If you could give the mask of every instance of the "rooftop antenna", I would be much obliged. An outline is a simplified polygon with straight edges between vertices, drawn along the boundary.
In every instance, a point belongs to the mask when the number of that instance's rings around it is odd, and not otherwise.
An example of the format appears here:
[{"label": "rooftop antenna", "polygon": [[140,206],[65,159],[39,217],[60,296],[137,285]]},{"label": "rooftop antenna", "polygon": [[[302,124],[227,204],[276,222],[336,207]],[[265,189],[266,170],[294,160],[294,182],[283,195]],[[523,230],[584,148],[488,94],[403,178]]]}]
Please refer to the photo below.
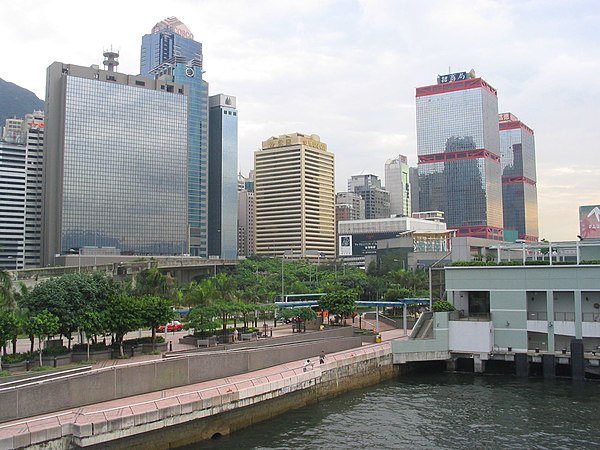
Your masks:
[{"label": "rooftop antenna", "polygon": [[113,51],[112,46],[111,46],[110,50],[105,50],[103,54],[105,58],[103,62],[103,64],[108,72],[114,72],[116,67],[119,65],[119,61],[116,59],[120,56],[118,51]]}]

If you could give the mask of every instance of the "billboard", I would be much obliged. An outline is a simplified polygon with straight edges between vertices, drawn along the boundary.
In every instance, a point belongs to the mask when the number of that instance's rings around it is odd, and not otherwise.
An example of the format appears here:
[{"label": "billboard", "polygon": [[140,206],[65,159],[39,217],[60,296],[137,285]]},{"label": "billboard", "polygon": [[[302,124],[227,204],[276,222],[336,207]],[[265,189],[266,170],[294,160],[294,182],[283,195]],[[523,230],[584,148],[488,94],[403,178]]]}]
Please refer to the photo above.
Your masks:
[{"label": "billboard", "polygon": [[351,234],[341,235],[338,237],[339,251],[339,256],[363,256],[377,253],[377,240],[396,238],[401,237],[406,235],[406,231],[397,231],[395,232],[383,232],[359,234]]},{"label": "billboard", "polygon": [[580,206],[579,210],[580,230],[580,237],[584,239],[600,238],[600,205],[593,205],[589,206]]}]

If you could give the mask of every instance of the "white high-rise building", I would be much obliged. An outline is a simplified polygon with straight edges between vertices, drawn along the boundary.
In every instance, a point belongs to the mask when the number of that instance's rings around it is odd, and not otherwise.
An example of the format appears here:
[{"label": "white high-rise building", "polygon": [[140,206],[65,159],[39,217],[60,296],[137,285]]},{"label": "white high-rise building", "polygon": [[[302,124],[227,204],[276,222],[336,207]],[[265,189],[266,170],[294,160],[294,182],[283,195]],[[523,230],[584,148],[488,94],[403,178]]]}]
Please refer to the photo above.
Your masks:
[{"label": "white high-rise building", "polygon": [[24,119],[8,119],[5,128],[12,131],[4,136],[8,139],[0,141],[0,210],[0,268],[17,269],[38,267],[40,263],[40,248],[42,167],[44,136],[44,119],[43,112],[37,111],[32,114],[27,114]]},{"label": "white high-rise building", "polygon": [[393,216],[410,216],[412,211],[411,206],[411,189],[409,177],[409,168],[406,156],[399,154],[397,158],[387,160],[385,164],[385,189],[389,192],[390,198],[390,214]]}]

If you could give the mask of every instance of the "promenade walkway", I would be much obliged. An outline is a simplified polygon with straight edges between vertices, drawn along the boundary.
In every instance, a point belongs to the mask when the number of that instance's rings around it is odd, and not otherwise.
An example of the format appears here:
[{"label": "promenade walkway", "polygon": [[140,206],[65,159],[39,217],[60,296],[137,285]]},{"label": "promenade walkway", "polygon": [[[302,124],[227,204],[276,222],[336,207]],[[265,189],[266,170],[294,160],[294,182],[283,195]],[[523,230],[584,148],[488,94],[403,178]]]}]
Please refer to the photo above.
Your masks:
[{"label": "promenade walkway", "polygon": [[[91,431],[94,424],[105,424],[111,420],[133,421],[134,415],[146,414],[151,415],[166,407],[180,408],[182,412],[195,401],[208,402],[212,399],[251,388],[258,390],[272,382],[293,376],[300,378],[303,374],[304,359],[288,363],[238,375],[170,389],[105,402],[0,424],[0,449],[16,448],[29,445],[35,442],[42,442],[58,438],[68,433],[72,426],[83,427],[88,426]],[[405,338],[403,330],[382,331],[382,343],[365,345],[361,348],[326,355],[326,365],[351,358],[366,352],[372,352],[378,349],[390,349],[392,339]],[[315,369],[319,369],[317,350],[312,361],[316,364]],[[125,360],[125,363],[132,363],[132,360]],[[118,360],[117,364],[124,360]]]}]

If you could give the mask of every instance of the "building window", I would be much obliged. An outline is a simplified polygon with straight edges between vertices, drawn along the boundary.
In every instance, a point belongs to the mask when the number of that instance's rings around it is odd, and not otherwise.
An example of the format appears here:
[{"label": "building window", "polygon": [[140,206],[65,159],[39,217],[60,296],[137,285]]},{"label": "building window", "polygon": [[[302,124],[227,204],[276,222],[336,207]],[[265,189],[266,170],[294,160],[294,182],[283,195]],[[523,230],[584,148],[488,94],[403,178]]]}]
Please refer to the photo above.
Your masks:
[{"label": "building window", "polygon": [[136,80],[135,83],[138,86],[145,86],[145,82],[144,81]]}]

